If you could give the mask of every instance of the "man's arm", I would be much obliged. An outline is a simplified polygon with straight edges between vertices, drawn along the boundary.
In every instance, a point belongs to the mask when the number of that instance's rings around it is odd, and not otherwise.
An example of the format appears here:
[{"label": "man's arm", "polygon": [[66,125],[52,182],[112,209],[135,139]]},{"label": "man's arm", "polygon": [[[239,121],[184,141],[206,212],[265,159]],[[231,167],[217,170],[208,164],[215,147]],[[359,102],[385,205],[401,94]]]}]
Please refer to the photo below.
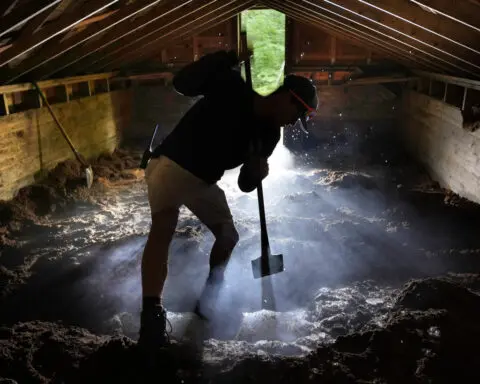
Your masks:
[{"label": "man's arm", "polygon": [[238,179],[238,185],[241,191],[247,193],[251,192],[256,189],[262,180],[265,179],[268,174],[269,170],[268,163],[268,159],[264,157],[254,156],[248,161],[244,163],[240,169],[240,173]]},{"label": "man's arm", "polygon": [[197,61],[190,64],[182,68],[175,76],[173,80],[173,85],[177,92],[183,95],[191,97],[202,95],[206,95],[213,91],[215,87],[225,73],[232,69],[234,66],[238,65],[238,57],[234,51],[219,51],[214,53],[208,54],[202,57]]}]

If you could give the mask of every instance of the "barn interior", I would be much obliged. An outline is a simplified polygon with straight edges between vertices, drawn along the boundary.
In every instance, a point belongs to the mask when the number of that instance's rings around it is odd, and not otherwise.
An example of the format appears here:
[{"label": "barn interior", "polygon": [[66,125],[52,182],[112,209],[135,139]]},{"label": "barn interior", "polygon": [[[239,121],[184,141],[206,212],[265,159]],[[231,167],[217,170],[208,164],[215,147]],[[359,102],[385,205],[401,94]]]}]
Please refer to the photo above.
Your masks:
[{"label": "barn interior", "polygon": [[[480,382],[480,235],[480,0],[1,0],[0,15],[0,383],[107,383],[159,382],[178,383],[469,383]],[[229,170],[219,183],[227,197],[241,238],[231,257],[212,323],[205,324],[192,311],[208,272],[208,258],[214,237],[190,210],[183,207],[170,250],[169,273],[163,299],[171,327],[171,344],[150,372],[136,351],[141,301],[140,264],[151,221],[144,171],[139,164],[158,124],[154,145],[162,141],[196,100],[175,91],[171,81],[181,68],[219,50],[239,50],[242,29],[253,45],[252,70],[254,89],[264,96],[274,91],[289,72],[305,76],[316,83],[320,105],[306,132],[297,126],[282,129],[282,138],[269,161],[270,173],[263,183],[268,232],[273,253],[284,254],[285,272],[254,280],[250,262],[261,254],[257,191],[242,193],[237,186],[238,169]],[[264,306],[267,291],[275,305]]]}]

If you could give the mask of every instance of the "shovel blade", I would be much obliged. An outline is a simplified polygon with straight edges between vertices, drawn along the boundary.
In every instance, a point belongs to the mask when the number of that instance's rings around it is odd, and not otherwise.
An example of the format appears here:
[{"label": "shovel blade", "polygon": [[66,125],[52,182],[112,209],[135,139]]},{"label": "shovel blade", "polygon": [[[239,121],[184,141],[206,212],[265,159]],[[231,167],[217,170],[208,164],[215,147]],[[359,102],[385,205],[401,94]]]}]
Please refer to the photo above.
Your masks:
[{"label": "shovel blade", "polygon": [[260,257],[251,261],[253,274],[254,278],[256,279],[264,277],[283,272],[284,270],[284,263],[283,254],[271,255],[271,254],[267,257]]},{"label": "shovel blade", "polygon": [[93,171],[90,165],[89,167],[85,169],[86,174],[86,178],[87,188],[89,188],[90,189],[92,185],[94,180]]}]

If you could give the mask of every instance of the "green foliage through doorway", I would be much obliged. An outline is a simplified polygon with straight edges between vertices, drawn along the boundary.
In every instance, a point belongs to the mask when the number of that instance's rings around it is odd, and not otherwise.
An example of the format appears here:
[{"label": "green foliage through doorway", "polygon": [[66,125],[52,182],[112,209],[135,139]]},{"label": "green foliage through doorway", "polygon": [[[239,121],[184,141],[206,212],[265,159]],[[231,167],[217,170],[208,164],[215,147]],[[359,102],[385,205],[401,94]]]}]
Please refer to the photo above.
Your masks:
[{"label": "green foliage through doorway", "polygon": [[252,80],[254,89],[260,94],[265,95],[270,94],[280,86],[283,80],[285,53],[285,15],[275,10],[251,10],[242,12],[241,17],[243,30],[246,26],[247,35],[249,42],[253,43],[254,55],[252,62]]}]

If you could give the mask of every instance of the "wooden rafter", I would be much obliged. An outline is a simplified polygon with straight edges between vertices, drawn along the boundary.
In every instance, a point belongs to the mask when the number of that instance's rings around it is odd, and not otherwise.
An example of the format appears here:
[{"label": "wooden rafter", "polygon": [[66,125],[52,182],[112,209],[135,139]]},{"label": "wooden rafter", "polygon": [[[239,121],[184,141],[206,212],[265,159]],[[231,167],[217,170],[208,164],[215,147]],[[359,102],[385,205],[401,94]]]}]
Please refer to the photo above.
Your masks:
[{"label": "wooden rafter", "polygon": [[[28,6],[21,6],[21,4],[16,4],[14,8],[5,16],[0,18],[0,23],[1,27],[0,32],[0,37],[5,35],[15,29],[26,23],[36,19],[37,17],[41,16],[46,12],[50,10],[63,0],[40,0],[35,2],[34,8],[30,3]],[[1,0],[5,1],[5,5],[9,7],[4,7],[2,14],[14,4],[10,1]]]},{"label": "wooden rafter", "polygon": [[177,27],[187,23],[192,17],[196,17],[204,12],[211,12],[218,8],[225,7],[225,1],[228,1],[228,4],[237,0],[201,0],[193,2],[185,2],[183,5],[174,7],[170,6],[170,10],[164,15],[168,17],[163,18],[161,24],[152,24],[123,40],[119,41],[107,48],[103,50],[96,55],[83,62],[79,62],[73,69],[80,72],[88,70],[94,66],[101,66],[107,60],[111,60],[113,56],[116,58],[121,56],[127,52],[137,51],[142,46],[152,41],[157,34],[173,31]]},{"label": "wooden rafter", "polygon": [[442,17],[442,20],[448,19],[454,21],[458,24],[476,31],[480,33],[480,20],[479,16],[480,12],[480,4],[476,1],[471,1],[467,0],[463,1],[441,0],[409,0],[413,3],[419,6],[425,6],[430,8],[430,10],[425,9],[426,11]]},{"label": "wooden rafter", "polygon": [[[0,83],[9,84],[19,79],[47,79],[53,76],[66,76],[122,68],[150,58],[173,41],[184,39],[220,23],[245,9],[254,7],[275,9],[302,23],[312,25],[330,33],[333,37],[346,40],[374,52],[379,52],[407,66],[480,79],[480,0],[263,0],[72,0],[0,0],[0,37],[5,36],[0,44]],[[335,52],[331,51],[331,59],[335,61]],[[68,9],[74,5],[75,11]]]},{"label": "wooden rafter", "polygon": [[[419,27],[415,27],[411,24],[400,19],[395,16],[395,12],[387,12],[386,5],[392,1],[386,2],[382,8],[364,0],[322,0],[322,8],[330,10],[338,14],[347,16],[367,25],[377,28],[398,39],[404,42],[408,42],[416,50],[421,51],[458,69],[470,70],[472,74],[480,70],[480,65],[476,64],[477,55],[473,56],[470,52],[447,41],[443,40]],[[461,54],[469,58],[468,60],[462,57]],[[312,1],[314,3],[318,5],[319,1]]]},{"label": "wooden rafter", "polygon": [[[222,12],[216,12],[201,22],[199,22],[189,25],[185,25],[179,33],[171,34],[162,37],[158,37],[155,44],[151,45],[149,49],[140,50],[140,53],[135,55],[134,53],[128,55],[130,58],[125,57],[123,62],[126,64],[131,64],[145,60],[155,55],[164,48],[173,42],[177,40],[199,34],[215,26],[223,23],[242,12],[255,5],[255,0],[237,1],[237,5]],[[113,62],[101,69],[112,68],[116,68],[117,66]]]},{"label": "wooden rafter", "polygon": [[457,64],[451,60],[446,59],[437,53],[433,53],[416,43],[411,41],[409,36],[404,35],[393,28],[383,24],[379,21],[368,18],[359,13],[330,0],[303,0],[303,3],[307,4],[313,12],[321,14],[324,13],[330,14],[338,20],[346,20],[380,35],[390,40],[409,47],[411,51],[418,55],[428,56],[433,61],[437,61],[447,65],[452,72],[455,71],[464,73],[468,73],[475,76],[476,72],[467,69],[462,66]]},{"label": "wooden rafter", "polygon": [[15,40],[17,41],[25,40],[31,37],[45,22],[52,14],[59,5],[62,0],[55,0],[49,6],[48,10],[42,12],[38,14],[26,23],[24,27],[22,28],[21,33]]},{"label": "wooden rafter", "polygon": [[128,58],[133,58],[133,62],[142,58],[146,57],[152,52],[156,53],[165,46],[165,41],[169,41],[186,36],[191,36],[209,28],[213,25],[216,25],[249,8],[255,2],[252,0],[247,1],[243,0],[229,0],[219,7],[206,8],[199,12],[192,13],[189,17],[176,22],[169,26],[167,30],[157,34],[150,40],[132,50],[125,51],[123,56],[116,58],[105,64],[101,68],[102,70],[108,67],[115,67],[115,63],[122,61],[128,64]]},{"label": "wooden rafter", "polygon": [[192,0],[179,3],[178,0],[163,0],[161,3],[138,17],[129,23],[118,25],[108,31],[98,39],[73,49],[65,55],[34,72],[35,79],[44,79],[58,73],[61,75],[65,73],[78,73],[85,63],[96,60],[102,52],[114,47],[119,47],[135,38],[140,38],[152,28],[157,28],[165,22],[172,13],[178,11],[181,15],[181,11],[192,2]]},{"label": "wooden rafter", "polygon": [[472,32],[466,28],[459,27],[457,23],[451,19],[440,17],[418,6],[414,2],[395,1],[391,1],[379,3],[372,0],[357,0],[363,5],[374,9],[380,12],[379,17],[386,14],[392,15],[400,25],[406,24],[410,27],[403,31],[418,36],[417,29],[426,32],[425,39],[438,47],[451,50],[460,54],[465,58],[480,59],[480,39],[472,39]]},{"label": "wooden rafter", "polygon": [[[14,68],[7,70],[3,70],[0,74],[0,78],[6,83],[10,83],[41,66],[49,67],[46,64],[52,62],[52,68],[60,66],[60,60],[65,60],[65,54],[79,46],[98,36],[105,35],[95,42],[102,45],[107,31],[116,31],[117,34],[126,28],[124,23],[142,11],[146,11],[161,2],[163,0],[138,0],[131,4],[123,6],[113,14],[107,18],[90,25],[85,29],[71,37],[60,42],[56,41],[51,41],[45,44],[37,54],[27,58],[20,63]],[[69,58],[74,58],[81,54],[76,50]],[[84,21],[91,21],[92,17]],[[33,78],[38,78],[34,73]],[[77,26],[83,23],[82,21]]]},{"label": "wooden rafter", "polygon": [[0,4],[0,20],[2,20],[3,15],[11,8],[15,6],[18,1],[19,0],[2,0],[2,1]]},{"label": "wooden rafter", "polygon": [[[336,37],[349,41],[358,46],[370,46],[383,53],[398,59],[402,59],[402,53],[391,49],[389,45],[379,41],[366,33],[362,35],[362,31],[356,30],[352,27],[351,30],[347,24],[335,23],[312,14],[307,8],[293,5],[289,2],[285,2],[281,5],[280,5],[274,1],[266,1],[263,2],[291,17],[297,21],[305,23],[326,31]],[[364,39],[362,40],[363,35]]]},{"label": "wooden rafter", "polygon": [[436,65],[421,57],[412,56],[408,49],[400,46],[400,47],[381,37],[376,35],[372,31],[360,29],[362,27],[347,21],[340,21],[331,16],[314,12],[309,7],[298,5],[294,5],[287,1],[289,8],[287,12],[299,12],[304,17],[308,17],[313,18],[316,25],[325,29],[329,32],[334,31],[338,32],[341,36],[356,40],[358,45],[369,45],[374,44],[376,48],[385,53],[386,52],[399,60],[406,60],[410,65],[418,63],[426,63],[428,68],[432,68]]},{"label": "wooden rafter", "polygon": [[398,46],[374,34],[370,31],[361,30],[357,25],[351,25],[350,23],[337,20],[330,16],[312,11],[310,8],[296,4],[287,0],[281,5],[273,1],[267,1],[268,4],[287,14],[295,17],[297,21],[302,22],[309,20],[311,24],[327,31],[341,38],[351,41],[353,40],[357,45],[363,45],[382,52],[406,64],[413,65],[424,65],[424,68],[437,68],[437,65],[421,58],[412,56],[407,49]]},{"label": "wooden rafter", "polygon": [[0,56],[0,67],[5,65],[16,59],[26,53],[34,49],[57,36],[67,31],[74,26],[84,20],[102,11],[119,1],[117,0],[95,0],[97,1],[87,3],[76,12],[62,16],[55,22],[53,22],[30,38],[26,38],[15,41],[12,47],[4,52]]}]

